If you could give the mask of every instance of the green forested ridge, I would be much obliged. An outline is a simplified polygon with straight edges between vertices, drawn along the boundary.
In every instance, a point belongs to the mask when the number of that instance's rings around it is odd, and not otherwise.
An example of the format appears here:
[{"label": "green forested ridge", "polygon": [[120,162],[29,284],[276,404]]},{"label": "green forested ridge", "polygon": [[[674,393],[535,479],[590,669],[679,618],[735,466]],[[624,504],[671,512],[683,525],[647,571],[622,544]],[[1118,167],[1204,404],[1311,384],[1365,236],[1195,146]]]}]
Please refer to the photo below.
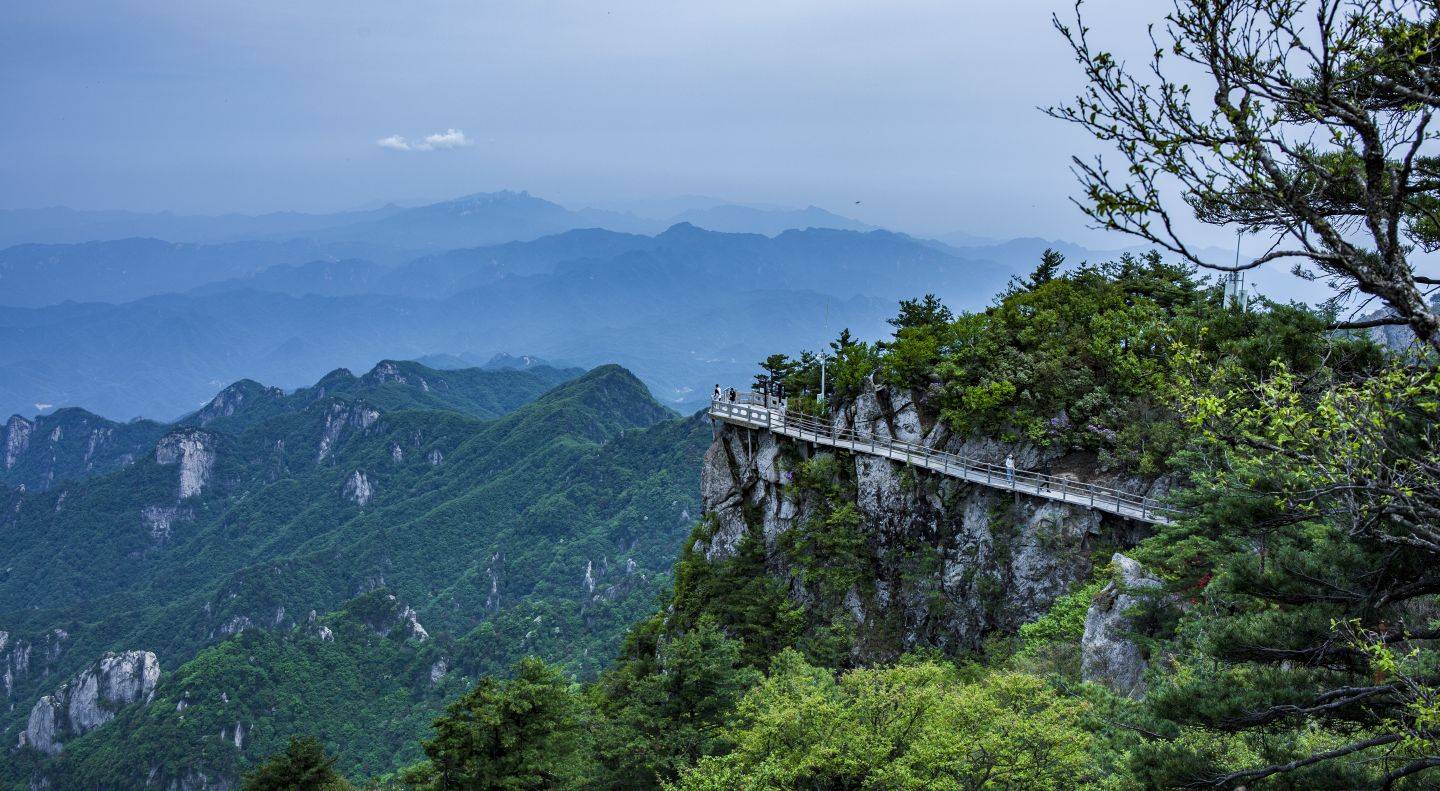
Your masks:
[{"label": "green forested ridge", "polygon": [[[177,502],[178,465],[157,464],[153,451],[122,470],[41,493],[6,492],[18,505],[0,525],[10,551],[0,583],[0,624],[17,640],[62,627],[68,634],[48,676],[21,674],[5,716],[5,739],[13,745],[32,701],[105,650],[153,649],[165,671],[155,705],[123,712],[119,722],[71,742],[46,773],[82,785],[135,772],[177,777],[190,768],[233,779],[255,757],[282,748],[294,732],[314,733],[335,751],[341,771],[368,776],[420,756],[418,740],[441,705],[480,673],[497,672],[531,651],[580,675],[593,674],[613,656],[625,627],[649,611],[697,505],[693,472],[709,433],[702,418],[675,418],[628,371],[608,365],[573,379],[497,420],[479,421],[460,412],[478,401],[429,402],[444,380],[465,396],[464,379],[402,363],[394,367],[409,380],[311,398],[304,408],[273,409],[259,401],[203,426],[215,463],[201,494]],[[531,397],[536,380],[571,378],[572,371],[502,371],[485,386],[500,409]],[[36,755],[20,750],[0,776],[19,784],[35,770]],[[162,535],[141,517],[147,505],[176,511]],[[373,493],[363,507],[347,495],[346,483],[362,472]],[[236,724],[242,727],[244,750],[234,748]],[[407,607],[424,634],[409,629]],[[374,407],[374,394],[397,410]]]},{"label": "green forested ridge", "polygon": [[111,421],[75,407],[68,407],[30,419],[13,415],[0,430],[0,485],[37,490],[44,489],[63,481],[84,478],[112,471],[149,452],[166,429],[163,424],[148,420],[137,420],[127,423]]},{"label": "green forested ridge", "polygon": [[435,409],[458,412],[479,419],[497,418],[527,403],[549,389],[582,373],[580,369],[561,369],[543,365],[519,370],[484,370],[477,368],[439,370],[411,361],[384,360],[359,378],[344,368],[332,371],[311,387],[288,393],[245,379],[225,389],[201,409],[181,419],[180,424],[221,427],[230,432],[240,432],[276,415],[299,411],[325,398],[358,399],[386,412],[407,409]]}]

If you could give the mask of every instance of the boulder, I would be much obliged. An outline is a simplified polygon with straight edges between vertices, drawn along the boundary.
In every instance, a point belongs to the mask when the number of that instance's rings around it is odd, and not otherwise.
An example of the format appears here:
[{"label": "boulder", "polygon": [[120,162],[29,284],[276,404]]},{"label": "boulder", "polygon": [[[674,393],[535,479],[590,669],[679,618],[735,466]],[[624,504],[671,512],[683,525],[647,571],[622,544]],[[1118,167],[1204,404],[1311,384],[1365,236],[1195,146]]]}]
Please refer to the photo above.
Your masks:
[{"label": "boulder", "polygon": [[1081,671],[1083,679],[1104,685],[1118,694],[1137,699],[1144,694],[1146,661],[1140,646],[1134,639],[1136,625],[1130,611],[1144,603],[1150,595],[1145,592],[1160,588],[1162,583],[1134,560],[1117,552],[1111,559],[1116,573],[1115,579],[1100,592],[1087,612],[1081,644]]}]

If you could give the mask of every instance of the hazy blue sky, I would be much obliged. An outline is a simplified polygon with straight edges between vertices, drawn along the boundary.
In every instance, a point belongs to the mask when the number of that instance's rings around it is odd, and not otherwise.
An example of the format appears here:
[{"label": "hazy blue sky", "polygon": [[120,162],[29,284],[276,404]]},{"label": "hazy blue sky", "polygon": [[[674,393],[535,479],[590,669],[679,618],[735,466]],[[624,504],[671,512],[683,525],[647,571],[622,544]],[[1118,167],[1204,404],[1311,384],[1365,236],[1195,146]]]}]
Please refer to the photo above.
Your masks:
[{"label": "hazy blue sky", "polygon": [[[1080,131],[1043,117],[1035,106],[1064,99],[1078,87],[1077,69],[1049,22],[1052,11],[1068,12],[1069,0],[993,2],[727,0],[723,2],[369,2],[258,2],[11,0],[0,5],[0,206],[162,209],[192,212],[342,209],[390,199],[438,198],[503,188],[524,189],[574,206],[698,192],[739,201],[822,206],[873,222],[915,231],[1058,236],[1094,242],[1065,198],[1072,189],[1066,157],[1092,147]],[[1104,0],[1091,15],[1117,41],[1144,35],[1144,24],[1162,10],[1153,0]]]}]

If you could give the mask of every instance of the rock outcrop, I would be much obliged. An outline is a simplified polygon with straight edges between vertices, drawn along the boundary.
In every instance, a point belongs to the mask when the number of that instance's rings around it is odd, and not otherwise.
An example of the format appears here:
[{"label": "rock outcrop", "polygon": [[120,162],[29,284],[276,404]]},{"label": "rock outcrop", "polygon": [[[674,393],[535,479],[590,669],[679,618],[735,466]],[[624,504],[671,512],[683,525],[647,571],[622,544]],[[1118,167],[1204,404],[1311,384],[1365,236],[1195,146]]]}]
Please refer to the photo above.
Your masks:
[{"label": "rock outcrop", "polygon": [[317,449],[317,461],[324,461],[332,452],[339,441],[350,431],[369,429],[379,418],[381,412],[363,403],[348,403],[337,401],[330,404],[326,412],[324,425]]},{"label": "rock outcrop", "polygon": [[174,506],[157,506],[153,505],[141,507],[141,519],[151,538],[157,544],[163,544],[168,542],[173,534],[173,526],[178,522],[191,520],[195,517],[191,509]]},{"label": "rock outcrop", "polygon": [[34,429],[34,423],[18,415],[12,415],[8,421],[5,428],[3,462],[4,468],[8,470],[14,467],[29,447],[31,435]]},{"label": "rock outcrop", "polygon": [[1112,558],[1116,576],[1098,595],[1087,612],[1081,644],[1081,673],[1083,679],[1105,685],[1118,694],[1138,699],[1145,691],[1144,671],[1147,665],[1143,651],[1134,638],[1137,628],[1132,611],[1145,604],[1162,583],[1129,557],[1117,552]]},{"label": "rock outcrop", "polygon": [[423,642],[429,638],[428,632],[418,620],[418,613],[411,607],[399,601],[395,595],[386,593],[380,602],[380,606],[372,609],[364,617],[364,624],[380,637],[387,637],[398,630],[405,638]]},{"label": "rock outcrop", "polygon": [[252,380],[242,380],[232,384],[221,391],[209,402],[190,417],[187,421],[203,427],[222,419],[232,417],[248,408],[267,401],[278,405],[284,398],[284,390],[274,387],[267,387]]},{"label": "rock outcrop", "polygon": [[347,500],[361,507],[366,506],[373,496],[374,491],[371,483],[363,471],[356,470],[347,479],[342,488],[342,497]]},{"label": "rock outcrop", "polygon": [[[702,497],[713,531],[693,548],[715,563],[735,556],[747,536],[764,542],[769,574],[786,581],[792,601],[814,612],[820,594],[785,550],[784,535],[815,528],[836,508],[835,491],[854,511],[864,546],[864,581],[847,592],[837,607],[852,622],[854,659],[864,662],[884,661],[914,648],[933,647],[956,652],[978,647],[988,632],[1012,630],[1046,612],[1054,600],[1093,573],[1092,553],[1101,546],[1129,546],[1145,533],[1146,527],[1084,507],[1000,491],[865,454],[834,453],[770,433],[721,425],[704,458],[701,480]],[[954,437],[915,394],[891,391],[870,382],[855,401],[840,408],[837,423],[860,434],[904,440],[970,457],[1000,460],[1012,453],[1022,468],[1045,467],[1082,479],[1139,492],[1157,493],[1164,484],[1124,478],[1099,470],[1096,465],[1024,444],[1008,445],[987,439]],[[821,454],[831,455],[823,486],[807,485],[802,467]]]},{"label": "rock outcrop", "polygon": [[171,432],[162,438],[155,448],[155,460],[160,465],[179,465],[179,482],[177,499],[182,500],[200,494],[210,480],[216,459],[217,437],[207,432],[192,428],[182,428]]},{"label": "rock outcrop", "polygon": [[60,659],[65,650],[69,636],[64,629],[52,629],[31,640],[24,639],[7,631],[0,631],[0,689],[7,700],[23,680],[38,675],[42,677],[49,674],[51,666]]},{"label": "rock outcrop", "polygon": [[160,672],[158,661],[153,653],[146,651],[128,651],[120,654],[108,653],[52,693],[41,698],[32,709],[20,738],[20,746],[34,749],[51,756],[61,752],[65,740],[84,734],[110,721],[120,707],[135,703],[148,703],[153,699]]}]

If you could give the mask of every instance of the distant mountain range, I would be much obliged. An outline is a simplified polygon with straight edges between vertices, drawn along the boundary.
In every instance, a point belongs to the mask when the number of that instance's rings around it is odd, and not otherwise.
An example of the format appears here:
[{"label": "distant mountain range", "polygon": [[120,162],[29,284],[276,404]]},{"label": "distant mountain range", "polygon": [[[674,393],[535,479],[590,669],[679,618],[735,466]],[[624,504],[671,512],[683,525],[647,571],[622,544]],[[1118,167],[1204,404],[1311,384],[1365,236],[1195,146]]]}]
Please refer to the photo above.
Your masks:
[{"label": "distant mountain range", "polygon": [[[712,232],[683,223],[651,237],[600,230],[571,231],[534,240],[422,256],[396,268],[356,263],[281,265],[193,289],[191,293],[157,295],[119,304],[74,303],[38,308],[0,308],[0,411],[30,414],[40,405],[86,405],[109,418],[173,417],[192,410],[224,382],[251,377],[291,388],[313,380],[337,363],[365,369],[381,358],[406,359],[441,352],[488,356],[512,349],[587,366],[615,360],[637,371],[663,401],[680,407],[696,404],[716,381],[747,381],[758,356],[774,348],[816,348],[845,326],[864,338],[880,336],[897,300],[933,291],[958,308],[980,308],[1018,269],[960,257],[940,246],[885,231],[790,230],[773,237]],[[200,253],[189,247],[177,260],[164,253],[150,269],[161,280],[167,261],[188,269]],[[154,246],[125,241],[105,244],[149,250]]]},{"label": "distant mountain range", "polygon": [[110,419],[171,418],[189,412],[225,382],[247,378],[298,388],[338,364],[366,369],[377,360],[452,355],[468,367],[510,349],[583,365],[619,361],[638,373],[667,405],[689,409],[717,382],[747,381],[757,358],[776,349],[816,349],[845,327],[862,338],[881,336],[898,300],[935,292],[956,309],[980,309],[1012,276],[1031,270],[1045,247],[1056,247],[1076,262],[1112,256],[1041,238],[962,246],[885,231],[821,209],[738,205],[700,196],[620,206],[621,210],[570,209],[524,192],[498,192],[421,205],[329,214],[286,213],[208,217],[60,209],[0,211],[0,241],[23,241],[0,251],[0,412],[29,414],[83,404]]},{"label": "distant mountain range", "polygon": [[[259,215],[179,215],[168,212],[88,211],[59,207],[39,209],[0,210],[0,248],[21,244],[68,244],[136,238],[156,238],[172,242],[217,244],[237,241],[306,239],[332,244],[363,245],[385,251],[387,260],[410,253],[529,240],[578,228],[597,228],[653,235],[676,223],[687,222],[712,230],[773,235],[790,228],[825,227],[846,230],[870,230],[874,227],[812,206],[804,209],[765,208],[701,199],[674,202],[659,214],[585,208],[573,210],[520,190],[477,194],[414,207],[388,205],[372,210],[319,214],[281,212]],[[361,255],[357,246],[348,255],[375,260],[376,255]]]}]

